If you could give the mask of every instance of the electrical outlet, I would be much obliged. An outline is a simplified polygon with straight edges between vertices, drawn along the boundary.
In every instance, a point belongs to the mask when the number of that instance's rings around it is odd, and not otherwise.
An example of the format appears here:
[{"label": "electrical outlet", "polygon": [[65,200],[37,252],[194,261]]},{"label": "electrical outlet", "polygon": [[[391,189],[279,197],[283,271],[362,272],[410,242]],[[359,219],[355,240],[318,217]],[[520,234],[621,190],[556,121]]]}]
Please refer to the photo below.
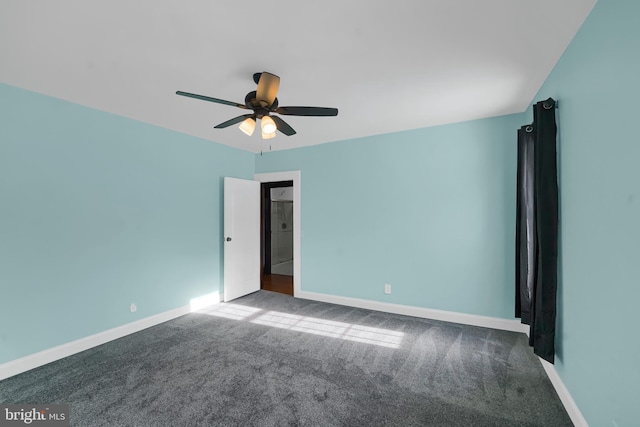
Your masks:
[{"label": "electrical outlet", "polygon": [[130,312],[136,312],[137,308],[136,304],[134,303],[133,302],[130,306]]},{"label": "electrical outlet", "polygon": [[385,284],[384,287],[384,293],[387,294],[391,294],[391,285],[389,284]]}]

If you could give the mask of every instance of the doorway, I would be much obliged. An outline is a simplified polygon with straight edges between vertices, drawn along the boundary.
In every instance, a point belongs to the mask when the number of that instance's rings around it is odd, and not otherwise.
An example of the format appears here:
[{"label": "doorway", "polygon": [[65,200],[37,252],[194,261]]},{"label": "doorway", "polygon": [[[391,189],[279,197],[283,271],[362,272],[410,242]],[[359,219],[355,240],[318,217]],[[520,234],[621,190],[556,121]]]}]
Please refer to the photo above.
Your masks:
[{"label": "doorway", "polygon": [[292,295],[294,294],[294,214],[293,180],[266,182],[261,184],[261,289]]},{"label": "doorway", "polygon": [[[287,171],[261,173],[254,174],[254,180],[260,183],[268,183],[293,182],[293,285],[293,296],[298,297],[302,296],[302,286],[301,263],[302,259],[301,254],[301,171],[297,170]],[[261,289],[264,285],[264,233],[265,227],[263,221],[261,219],[260,239],[261,253],[260,272]],[[260,198],[262,201],[262,189]],[[288,281],[292,280],[289,276]]]}]

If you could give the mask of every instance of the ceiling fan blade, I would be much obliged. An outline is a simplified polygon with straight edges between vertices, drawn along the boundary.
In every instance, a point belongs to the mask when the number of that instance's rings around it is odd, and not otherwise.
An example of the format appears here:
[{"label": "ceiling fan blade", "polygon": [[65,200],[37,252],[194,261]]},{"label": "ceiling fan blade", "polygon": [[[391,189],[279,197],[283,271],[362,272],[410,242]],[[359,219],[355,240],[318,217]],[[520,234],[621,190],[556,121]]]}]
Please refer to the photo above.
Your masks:
[{"label": "ceiling fan blade", "polygon": [[256,97],[258,101],[264,101],[268,104],[265,106],[271,106],[275,100],[279,86],[280,78],[276,75],[266,72],[262,72],[260,78],[258,82],[257,91],[257,95]]},{"label": "ceiling fan blade", "polygon": [[254,117],[254,114],[246,114],[231,119],[215,126],[214,128],[219,128],[217,129],[225,128],[243,121],[248,118]]},{"label": "ceiling fan blade", "polygon": [[200,95],[179,91],[175,92],[178,95],[189,97],[206,101],[213,102],[226,105],[234,106],[245,109],[249,109],[247,106],[234,102],[215,98],[206,96]]},{"label": "ceiling fan blade", "polygon": [[312,107],[288,106],[290,107],[278,107],[273,112],[284,115],[307,116],[338,116],[338,108]]},{"label": "ceiling fan blade", "polygon": [[296,132],[292,127],[279,117],[277,116],[270,116],[274,121],[276,124],[278,130],[284,134],[288,136],[290,136],[296,134]]}]

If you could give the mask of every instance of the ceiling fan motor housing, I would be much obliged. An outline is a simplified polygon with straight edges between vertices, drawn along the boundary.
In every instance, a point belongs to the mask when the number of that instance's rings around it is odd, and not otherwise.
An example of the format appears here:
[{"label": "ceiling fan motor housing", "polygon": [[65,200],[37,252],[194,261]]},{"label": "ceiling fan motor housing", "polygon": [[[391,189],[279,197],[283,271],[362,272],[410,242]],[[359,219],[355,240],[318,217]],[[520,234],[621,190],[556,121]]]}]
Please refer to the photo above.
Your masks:
[{"label": "ceiling fan motor housing", "polygon": [[259,118],[265,115],[268,115],[270,111],[274,111],[278,106],[278,100],[276,97],[271,105],[272,106],[264,105],[264,101],[257,100],[257,91],[250,91],[245,97],[245,104],[249,109],[253,109],[256,114],[256,117]]}]

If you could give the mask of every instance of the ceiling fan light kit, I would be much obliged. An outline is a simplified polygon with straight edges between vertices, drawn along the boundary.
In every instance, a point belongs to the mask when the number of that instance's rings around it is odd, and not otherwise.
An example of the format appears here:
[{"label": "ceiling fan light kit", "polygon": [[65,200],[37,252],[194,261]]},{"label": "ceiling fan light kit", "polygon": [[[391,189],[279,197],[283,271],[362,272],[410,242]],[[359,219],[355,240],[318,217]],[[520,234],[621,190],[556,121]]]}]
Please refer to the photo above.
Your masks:
[{"label": "ceiling fan light kit", "polygon": [[288,136],[296,134],[295,130],[280,117],[272,114],[299,116],[337,116],[338,108],[316,107],[301,107],[297,106],[287,107],[279,107],[277,96],[280,80],[279,76],[266,72],[256,73],[252,76],[258,86],[256,91],[249,92],[245,97],[245,105],[238,103],[201,95],[179,91],[175,94],[202,100],[236,107],[247,110],[253,110],[253,114],[245,114],[226,121],[215,126],[218,129],[225,128],[235,124],[240,123],[239,129],[250,137],[254,133],[257,119],[261,119],[261,135],[263,139],[270,139],[275,137],[277,130]]},{"label": "ceiling fan light kit", "polygon": [[262,139],[271,139],[275,137],[276,135],[276,133],[275,132],[269,133],[265,133],[264,131],[261,133]]},{"label": "ceiling fan light kit", "polygon": [[256,125],[256,120],[251,117],[246,119],[240,124],[239,129],[247,135],[250,136],[254,133]]},{"label": "ceiling fan light kit", "polygon": [[261,119],[261,128],[263,133],[266,134],[270,134],[274,133],[277,129],[276,123],[274,121],[271,117],[267,116],[263,116]]}]

